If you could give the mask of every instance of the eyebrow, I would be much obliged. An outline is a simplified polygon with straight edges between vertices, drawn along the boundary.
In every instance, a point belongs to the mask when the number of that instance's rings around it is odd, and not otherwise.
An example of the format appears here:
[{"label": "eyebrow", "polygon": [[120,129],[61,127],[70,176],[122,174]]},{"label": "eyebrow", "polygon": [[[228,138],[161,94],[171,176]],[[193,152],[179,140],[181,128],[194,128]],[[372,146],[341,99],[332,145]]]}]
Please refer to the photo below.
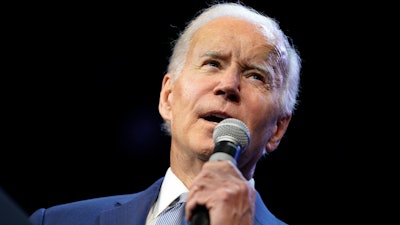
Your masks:
[{"label": "eyebrow", "polygon": [[[244,66],[241,62],[241,67],[245,69],[255,69],[267,75],[267,79],[271,81],[273,79],[275,72],[273,69],[273,66],[269,65],[271,64],[267,62],[262,62],[264,63],[254,63],[248,64],[250,63],[245,63]],[[210,57],[218,59],[224,59],[228,58],[228,56],[224,56],[221,52],[213,50],[210,50],[205,52],[200,56],[202,57]]]},{"label": "eyebrow", "polygon": [[227,57],[223,55],[223,54],[218,51],[212,50],[208,51],[205,52],[205,53],[200,56],[203,57],[210,57],[214,58],[223,59],[227,58]]}]

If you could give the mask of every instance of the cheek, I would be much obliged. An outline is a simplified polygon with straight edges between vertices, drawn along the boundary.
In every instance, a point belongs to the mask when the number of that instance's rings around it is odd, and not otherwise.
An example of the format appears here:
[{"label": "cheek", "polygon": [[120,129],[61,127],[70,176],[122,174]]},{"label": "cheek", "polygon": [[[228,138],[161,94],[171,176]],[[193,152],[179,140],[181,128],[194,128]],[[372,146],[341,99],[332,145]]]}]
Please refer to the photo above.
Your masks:
[{"label": "cheek", "polygon": [[192,79],[183,79],[185,80],[181,80],[177,86],[176,91],[175,98],[180,98],[180,99],[183,103],[181,104],[189,104],[189,102],[192,102],[196,100],[198,95],[200,97],[202,90],[205,88],[201,86],[202,83]]},{"label": "cheek", "polygon": [[258,112],[256,113],[252,113],[252,116],[256,117],[256,119],[260,120],[259,123],[265,123],[265,116],[269,115],[271,110],[271,106],[270,99],[267,97],[261,94],[256,94],[249,92],[247,92],[247,93],[243,95],[242,102],[245,106],[247,112]]},{"label": "cheek", "polygon": [[[272,134],[276,124],[277,118],[277,112],[276,107],[271,99],[265,96],[258,96],[249,96],[249,99],[245,99],[247,102],[246,106],[245,106],[247,114],[251,119],[251,124],[253,124],[253,133],[258,135],[257,140],[264,141],[269,138]],[[251,112],[258,112],[256,113],[249,113]]]},{"label": "cheek", "polygon": [[175,85],[173,91],[173,98],[170,102],[174,112],[174,114],[179,115],[190,110],[190,106],[192,103],[193,105],[196,100],[197,87],[191,83],[189,82],[185,82],[181,80],[179,80]]},{"label": "cheek", "polygon": [[246,102],[247,108],[253,112],[257,112],[256,116],[262,121],[258,121],[262,124],[268,124],[277,119],[278,109],[278,104],[277,99],[274,95],[273,93],[269,92],[268,93],[264,92],[257,92],[253,90],[254,91],[247,92],[246,96],[248,96],[244,101]]}]

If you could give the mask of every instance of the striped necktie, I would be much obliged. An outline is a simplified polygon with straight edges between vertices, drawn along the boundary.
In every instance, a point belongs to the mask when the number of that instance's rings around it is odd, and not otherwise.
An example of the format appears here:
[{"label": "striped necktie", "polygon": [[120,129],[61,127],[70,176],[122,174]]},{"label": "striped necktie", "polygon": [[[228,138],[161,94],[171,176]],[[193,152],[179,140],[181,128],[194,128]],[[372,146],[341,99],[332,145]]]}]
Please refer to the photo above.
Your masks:
[{"label": "striped necktie", "polygon": [[185,198],[187,193],[184,193],[176,199],[170,206],[161,213],[156,223],[156,225],[184,225],[188,224],[185,219]]}]

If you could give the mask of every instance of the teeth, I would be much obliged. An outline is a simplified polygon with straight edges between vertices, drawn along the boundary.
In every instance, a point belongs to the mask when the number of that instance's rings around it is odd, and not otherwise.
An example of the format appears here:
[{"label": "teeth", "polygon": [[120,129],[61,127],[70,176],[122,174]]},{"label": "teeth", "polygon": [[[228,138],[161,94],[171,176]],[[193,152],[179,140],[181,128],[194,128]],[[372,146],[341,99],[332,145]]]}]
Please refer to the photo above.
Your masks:
[{"label": "teeth", "polygon": [[213,116],[218,118],[225,119],[227,117],[217,115],[213,115]]},{"label": "teeth", "polygon": [[220,122],[226,118],[226,117],[218,115],[212,115],[205,117],[206,120],[219,123]]},{"label": "teeth", "polygon": [[219,114],[212,114],[211,116],[219,118],[224,119],[227,117]]}]

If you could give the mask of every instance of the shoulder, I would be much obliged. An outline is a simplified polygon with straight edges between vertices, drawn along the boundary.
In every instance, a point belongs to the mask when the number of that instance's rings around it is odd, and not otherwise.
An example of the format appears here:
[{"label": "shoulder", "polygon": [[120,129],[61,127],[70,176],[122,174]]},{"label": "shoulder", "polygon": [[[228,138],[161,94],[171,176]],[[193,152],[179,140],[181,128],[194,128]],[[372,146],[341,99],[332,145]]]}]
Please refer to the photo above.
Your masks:
[{"label": "shoulder", "polygon": [[43,208],[36,210],[30,217],[31,222],[34,224],[79,224],[75,221],[81,220],[82,224],[94,224],[94,222],[100,213],[106,210],[114,208],[116,206],[133,198],[135,194],[128,194],[124,195],[120,195],[96,198],[68,203],[58,205],[47,208],[48,209]]},{"label": "shoulder", "polygon": [[264,203],[259,193],[260,192],[256,192],[256,208],[255,219],[254,224],[261,225],[267,224],[272,225],[286,225],[288,224],[284,222],[271,213],[270,211]]},{"label": "shoulder", "polygon": [[67,225],[76,224],[89,225],[94,224],[101,214],[107,211],[116,210],[123,210],[127,207],[137,206],[139,204],[143,206],[146,204],[150,206],[152,202],[157,196],[162,180],[162,178],[155,182],[145,190],[135,193],[101,197],[78,201],[57,205],[47,208],[40,208],[30,215],[30,221],[34,224],[59,224],[59,225],[63,224]]}]

